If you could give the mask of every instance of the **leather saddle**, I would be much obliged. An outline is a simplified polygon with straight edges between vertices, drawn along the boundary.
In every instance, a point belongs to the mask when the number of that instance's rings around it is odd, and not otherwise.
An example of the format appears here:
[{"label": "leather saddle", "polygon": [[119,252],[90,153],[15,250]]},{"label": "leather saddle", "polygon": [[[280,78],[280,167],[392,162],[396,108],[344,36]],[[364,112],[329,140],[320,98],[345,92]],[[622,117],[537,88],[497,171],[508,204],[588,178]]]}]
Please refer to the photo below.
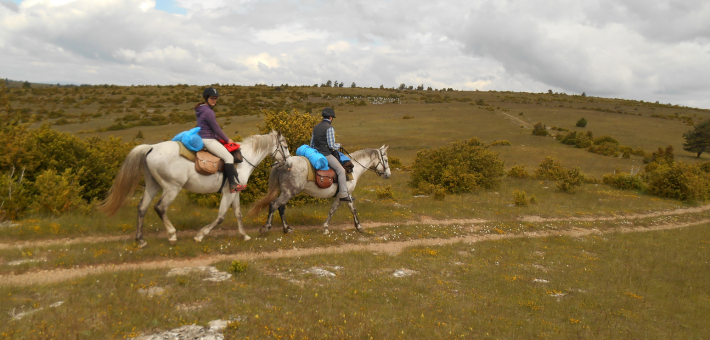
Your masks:
[{"label": "leather saddle", "polygon": [[[338,181],[338,177],[336,172],[332,169],[324,170],[319,170],[315,169],[315,181],[316,185],[320,188],[328,188]],[[342,164],[346,172],[347,176],[347,180],[352,180],[353,178],[352,174],[354,166],[351,161],[347,161]]]},{"label": "leather saddle", "polygon": [[[206,175],[210,175],[224,171],[224,161],[206,150],[195,152],[188,149],[181,142],[177,142],[180,148],[180,155],[195,163],[195,169],[199,174]],[[243,158],[240,149],[231,152],[234,157],[235,164],[243,162]]]}]

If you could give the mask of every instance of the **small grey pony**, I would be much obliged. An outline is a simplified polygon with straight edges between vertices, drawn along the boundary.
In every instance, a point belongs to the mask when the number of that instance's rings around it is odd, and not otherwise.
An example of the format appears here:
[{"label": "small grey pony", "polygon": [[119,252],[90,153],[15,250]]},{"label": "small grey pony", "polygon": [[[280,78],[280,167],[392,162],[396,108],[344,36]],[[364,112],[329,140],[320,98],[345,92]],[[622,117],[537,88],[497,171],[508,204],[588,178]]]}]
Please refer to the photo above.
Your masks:
[{"label": "small grey pony", "polygon": [[[271,229],[273,215],[277,209],[280,214],[284,233],[290,233],[293,229],[285,222],[285,204],[293,197],[302,192],[316,198],[333,198],[333,202],[326,220],[323,226],[325,235],[329,233],[328,226],[331,219],[341,202],[339,198],[334,198],[338,189],[337,182],[329,188],[321,189],[313,182],[307,180],[308,170],[310,163],[301,157],[292,157],[287,160],[286,166],[274,167],[271,171],[269,179],[269,189],[265,197],[258,201],[249,212],[249,216],[255,216],[268,205],[269,212],[266,224],[259,230],[262,234]],[[384,145],[378,149],[364,149],[352,153],[350,157],[354,165],[353,174],[353,179],[347,182],[349,192],[353,192],[360,177],[368,170],[373,171],[387,180],[391,174],[388,161],[387,152],[388,146]],[[361,231],[362,227],[358,218],[353,202],[348,202],[353,218],[356,230]]]}]

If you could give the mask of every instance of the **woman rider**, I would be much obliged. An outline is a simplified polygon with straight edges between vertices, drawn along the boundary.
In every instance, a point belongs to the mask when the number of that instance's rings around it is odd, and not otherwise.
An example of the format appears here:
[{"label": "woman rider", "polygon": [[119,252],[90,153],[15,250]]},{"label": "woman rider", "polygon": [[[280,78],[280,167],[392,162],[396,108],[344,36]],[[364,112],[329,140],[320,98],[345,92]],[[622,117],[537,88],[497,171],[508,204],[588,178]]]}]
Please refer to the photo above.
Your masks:
[{"label": "woman rider", "polygon": [[219,126],[216,121],[216,117],[213,109],[217,102],[219,96],[217,90],[212,87],[209,87],[203,91],[203,96],[204,102],[198,103],[195,107],[195,112],[197,119],[197,126],[201,128],[198,134],[202,139],[206,150],[223,160],[225,164],[224,169],[224,173],[229,183],[230,191],[235,193],[238,188],[238,184],[236,180],[236,170],[234,166],[234,159],[232,155],[219,140],[229,143],[233,143],[233,140],[226,136],[226,135]]}]

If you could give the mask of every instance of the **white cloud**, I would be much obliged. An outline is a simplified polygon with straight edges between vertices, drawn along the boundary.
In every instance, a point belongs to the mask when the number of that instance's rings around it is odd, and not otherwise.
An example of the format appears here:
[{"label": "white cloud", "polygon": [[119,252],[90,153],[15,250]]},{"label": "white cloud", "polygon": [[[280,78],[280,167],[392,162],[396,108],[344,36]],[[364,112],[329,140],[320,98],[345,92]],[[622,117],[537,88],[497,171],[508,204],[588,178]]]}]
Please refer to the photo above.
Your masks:
[{"label": "white cloud", "polygon": [[276,0],[270,1],[176,0],[177,5],[187,10],[186,17],[155,10],[155,0],[25,0],[19,5],[0,0],[0,62],[4,67],[2,77],[35,81],[70,81],[80,83],[149,84],[163,83],[314,84],[331,79],[366,86],[395,86],[401,83],[472,90],[555,91],[640,99],[710,107],[710,99],[705,98],[710,89],[710,6],[707,1],[632,0],[587,2],[549,1],[449,1],[445,2],[357,0],[338,2]]}]

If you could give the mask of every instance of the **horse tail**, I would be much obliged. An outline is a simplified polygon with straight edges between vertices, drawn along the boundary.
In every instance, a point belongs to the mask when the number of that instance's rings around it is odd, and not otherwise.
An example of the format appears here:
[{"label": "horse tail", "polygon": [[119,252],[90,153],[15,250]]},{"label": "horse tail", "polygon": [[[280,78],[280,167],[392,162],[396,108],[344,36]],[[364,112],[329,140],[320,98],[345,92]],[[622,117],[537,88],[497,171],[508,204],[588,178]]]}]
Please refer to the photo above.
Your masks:
[{"label": "horse tail", "polygon": [[254,217],[259,214],[262,210],[278,197],[280,184],[278,176],[276,173],[280,167],[273,167],[271,170],[268,183],[268,191],[266,195],[255,203],[255,204],[250,210],[247,215],[250,217]]},{"label": "horse tail", "polygon": [[140,180],[143,172],[146,166],[146,156],[152,149],[152,145],[143,144],[133,148],[124,161],[109,192],[107,198],[96,208],[109,216],[113,216],[121,207],[125,203],[126,199],[132,195]]}]

